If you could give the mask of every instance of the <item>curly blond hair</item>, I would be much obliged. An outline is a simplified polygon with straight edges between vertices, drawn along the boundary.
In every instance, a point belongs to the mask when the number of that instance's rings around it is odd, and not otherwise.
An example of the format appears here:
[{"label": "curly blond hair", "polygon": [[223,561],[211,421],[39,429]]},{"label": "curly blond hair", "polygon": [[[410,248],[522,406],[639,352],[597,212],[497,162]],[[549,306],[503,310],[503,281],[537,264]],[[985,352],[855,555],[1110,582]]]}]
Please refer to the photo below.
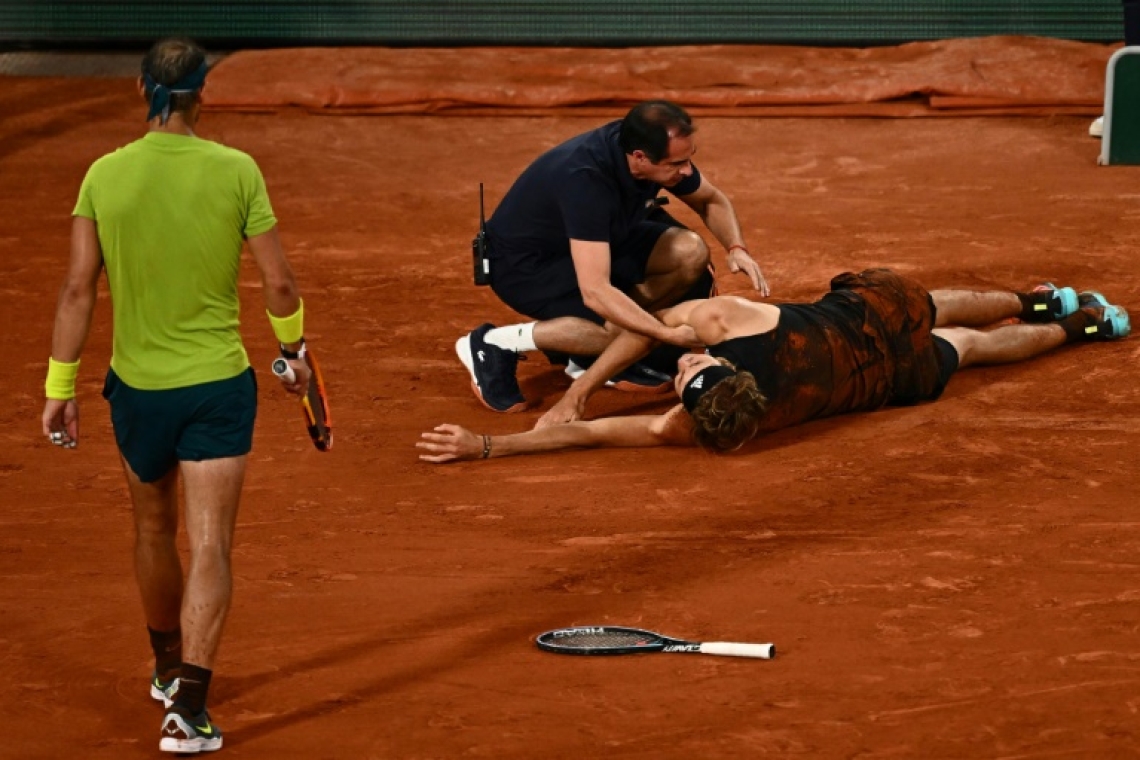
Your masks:
[{"label": "curly blond hair", "polygon": [[[768,409],[768,400],[759,389],[755,377],[747,371],[737,370],[736,374],[717,383],[702,396],[690,413],[693,421],[693,438],[695,443],[703,448],[720,452],[734,451],[756,436]],[[721,360],[729,366],[734,366]]]}]

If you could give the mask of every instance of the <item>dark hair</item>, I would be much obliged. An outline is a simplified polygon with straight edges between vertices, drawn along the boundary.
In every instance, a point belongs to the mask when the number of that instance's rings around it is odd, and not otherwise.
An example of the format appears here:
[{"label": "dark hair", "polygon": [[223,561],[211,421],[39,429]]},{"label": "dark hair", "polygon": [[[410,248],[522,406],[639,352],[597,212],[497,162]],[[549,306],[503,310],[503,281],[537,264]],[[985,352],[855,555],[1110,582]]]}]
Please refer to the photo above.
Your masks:
[{"label": "dark hair", "polygon": [[656,163],[667,156],[670,139],[674,137],[685,137],[691,135],[695,130],[690,116],[683,108],[671,102],[663,100],[652,100],[640,103],[632,108],[622,120],[619,135],[619,143],[624,153],[630,154],[637,150],[643,151],[652,162]]},{"label": "dark hair", "polygon": [[[171,87],[200,68],[206,62],[206,55],[203,49],[190,39],[183,37],[172,37],[159,40],[151,47],[142,60],[141,71],[144,79],[148,79],[155,84]],[[171,94],[170,111],[187,111],[198,101],[200,89],[193,92]],[[153,95],[153,85],[148,84],[146,94],[149,100]]]},{"label": "dark hair", "polygon": [[739,448],[756,436],[768,409],[768,401],[759,389],[754,376],[746,371],[738,370],[736,374],[717,383],[702,396],[691,413],[693,424],[693,439],[701,447],[717,451],[731,451]]}]

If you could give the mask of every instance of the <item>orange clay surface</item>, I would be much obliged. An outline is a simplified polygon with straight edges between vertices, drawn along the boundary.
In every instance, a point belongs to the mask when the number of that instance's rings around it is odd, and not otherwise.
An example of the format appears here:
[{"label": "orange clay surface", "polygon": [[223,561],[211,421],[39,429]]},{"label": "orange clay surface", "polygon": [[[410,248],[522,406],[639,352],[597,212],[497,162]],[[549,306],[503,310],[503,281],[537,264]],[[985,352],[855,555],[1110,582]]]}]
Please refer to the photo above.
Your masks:
[{"label": "orange clay surface", "polygon": [[[445,421],[496,434],[528,429],[569,383],[538,354],[520,365],[520,381],[535,410],[499,417],[476,403],[452,344],[481,322],[510,323],[517,316],[471,282],[470,249],[481,181],[491,211],[516,174],[541,150],[604,121],[598,117],[326,116],[286,110],[276,115],[206,112],[198,133],[249,152],[261,164],[306,301],[308,335],[326,370],[336,424],[336,448],[323,455],[310,446],[296,406],[267,372],[275,350],[251,261],[242,274],[244,334],[262,384],[260,413],[234,551],[235,594],[210,699],[230,758],[1140,758],[1140,515],[1137,494],[1140,341],[1065,348],[1025,365],[964,371],[937,403],[810,423],[728,457],[683,450],[583,451],[433,467],[416,459],[419,433]],[[161,709],[146,695],[151,661],[132,572],[130,507],[100,388],[110,354],[110,308],[104,291],[80,372],[81,439],[78,451],[55,450],[38,431],[55,298],[67,264],[70,213],[84,171],[95,158],[143,134],[143,112],[130,80],[0,79],[0,321],[4,326],[0,466],[0,757],[156,758]],[[932,286],[1030,287],[1045,280],[1103,290],[1113,301],[1140,309],[1140,169],[1098,166],[1086,115],[921,119],[705,118],[699,121],[699,167],[732,198],[777,299],[814,299],[838,271],[885,264]],[[779,655],[769,662],[683,654],[578,659],[539,652],[532,637],[548,628],[597,623],[639,626],[698,640],[775,641]],[[667,399],[601,391],[589,414],[664,410]],[[746,292],[715,250],[723,292]]]}]

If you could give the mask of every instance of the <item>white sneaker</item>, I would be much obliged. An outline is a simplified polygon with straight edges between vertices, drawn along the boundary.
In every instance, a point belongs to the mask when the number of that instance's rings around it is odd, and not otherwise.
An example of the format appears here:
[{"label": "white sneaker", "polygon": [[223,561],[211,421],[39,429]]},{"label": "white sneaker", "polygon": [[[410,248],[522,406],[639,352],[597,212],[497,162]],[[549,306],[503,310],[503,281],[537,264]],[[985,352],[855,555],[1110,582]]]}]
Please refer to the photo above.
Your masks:
[{"label": "white sneaker", "polygon": [[171,708],[175,696],[179,687],[180,679],[176,678],[169,681],[164,681],[159,678],[157,674],[153,674],[150,686],[150,695],[154,700],[162,702],[165,708]]},{"label": "white sneaker", "polygon": [[569,359],[564,371],[566,375],[575,380],[585,373],[586,369],[578,365],[573,359]]},{"label": "white sneaker", "polygon": [[1103,135],[1103,116],[1102,116],[1095,119],[1089,126],[1089,136],[1096,138],[1101,138]]}]

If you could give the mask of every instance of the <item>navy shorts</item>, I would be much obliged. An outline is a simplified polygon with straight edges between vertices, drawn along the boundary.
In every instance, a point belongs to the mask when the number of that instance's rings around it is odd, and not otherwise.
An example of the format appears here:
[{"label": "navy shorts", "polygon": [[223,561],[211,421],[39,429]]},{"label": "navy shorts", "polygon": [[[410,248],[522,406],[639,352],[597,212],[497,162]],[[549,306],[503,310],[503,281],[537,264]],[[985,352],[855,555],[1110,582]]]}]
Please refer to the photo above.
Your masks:
[{"label": "navy shorts", "polygon": [[253,369],[249,368],[235,377],[182,388],[158,391],[134,389],[123,382],[113,370],[108,370],[102,395],[109,401],[115,437],[120,451],[135,474],[145,483],[159,480],[181,461],[199,461],[240,456],[250,452],[257,407],[257,386]]},{"label": "navy shorts", "polygon": [[[502,265],[498,268],[492,263],[492,289],[504,303],[519,313],[539,321],[571,316],[602,324],[606,321],[586,306],[580,291],[572,258],[567,255],[543,265],[540,271],[533,273],[516,272]],[[685,227],[663,211],[659,211],[651,218],[637,224],[625,240],[611,248],[611,283],[620,290],[627,293],[644,280],[648,260],[660,237],[671,227]]]},{"label": "navy shorts", "polygon": [[948,341],[937,335],[932,335],[933,343],[938,356],[939,364],[939,386],[937,392],[938,396],[944,390],[951,377],[958,370],[960,358],[954,346]]}]

